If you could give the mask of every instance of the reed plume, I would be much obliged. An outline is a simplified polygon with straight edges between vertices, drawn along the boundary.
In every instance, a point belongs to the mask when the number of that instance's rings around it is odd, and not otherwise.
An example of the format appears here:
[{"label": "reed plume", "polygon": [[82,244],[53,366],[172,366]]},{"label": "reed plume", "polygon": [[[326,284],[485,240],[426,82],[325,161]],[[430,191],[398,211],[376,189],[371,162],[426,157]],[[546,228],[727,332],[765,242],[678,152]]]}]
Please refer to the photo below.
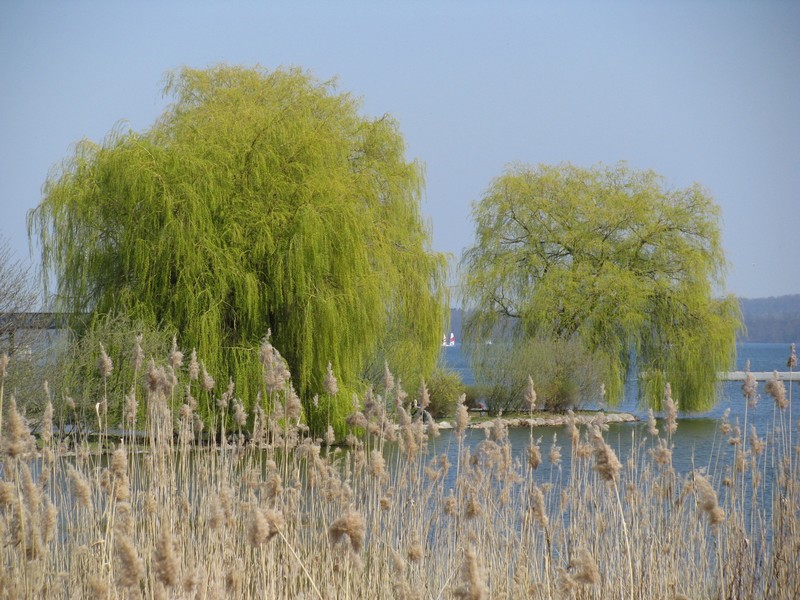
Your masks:
[{"label": "reed plume", "polygon": [[788,403],[786,396],[786,389],[782,380],[780,380],[777,371],[774,371],[772,377],[767,382],[765,388],[766,392],[772,397],[776,406],[780,409],[787,409]]},{"label": "reed plume", "polygon": [[469,423],[469,417],[468,410],[465,404],[466,398],[466,394],[461,394],[458,400],[455,422],[455,432],[457,436],[462,436]]},{"label": "reed plume", "polygon": [[723,522],[725,518],[724,512],[718,503],[717,495],[710,483],[701,473],[694,472],[692,476],[692,482],[697,498],[698,504],[702,510],[708,517],[711,525],[717,525]]},{"label": "reed plume", "polygon": [[417,563],[422,559],[424,551],[422,546],[419,540],[419,537],[415,535],[412,540],[407,550],[407,555],[410,562]]},{"label": "reed plume", "polygon": [[280,512],[270,509],[263,510],[256,506],[252,506],[248,526],[248,541],[253,547],[268,542],[281,531],[284,526],[284,520],[283,516]]},{"label": "reed plume", "polygon": [[41,522],[41,533],[42,543],[46,545],[51,541],[56,530],[58,514],[58,510],[48,495],[44,495],[41,504],[40,516]]},{"label": "reed plume", "polygon": [[384,363],[384,390],[387,397],[389,393],[393,390],[395,385],[394,378],[389,368],[387,360]]},{"label": "reed plume", "polygon": [[471,494],[468,499],[466,503],[465,512],[465,517],[469,520],[477,517],[483,514],[483,509],[479,501]]},{"label": "reed plume", "polygon": [[422,598],[421,593],[410,585],[406,577],[407,568],[406,563],[402,556],[393,549],[391,555],[394,579],[393,588],[396,600],[419,600]]},{"label": "reed plume", "polygon": [[605,481],[616,481],[622,466],[615,453],[611,447],[606,443],[600,431],[597,427],[593,426],[590,429],[590,435],[594,451],[595,462],[595,469]]},{"label": "reed plume", "polygon": [[98,367],[103,378],[106,379],[110,376],[113,370],[113,364],[105,349],[103,344],[100,342],[100,357],[98,361]]},{"label": "reed plume", "polygon": [[562,458],[561,449],[557,442],[557,434],[554,433],[548,456],[549,460],[552,465],[557,466],[561,463]]},{"label": "reed plume", "polygon": [[0,452],[13,459],[19,457],[23,457],[33,453],[35,450],[35,440],[31,433],[25,419],[18,411],[15,397],[13,393],[9,399],[7,410],[6,430],[0,442]]},{"label": "reed plume", "polygon": [[371,475],[379,479],[383,479],[387,477],[385,466],[385,460],[380,450],[374,449],[370,453],[370,471]]},{"label": "reed plume", "polygon": [[356,511],[352,510],[336,520],[329,526],[329,535],[332,543],[337,544],[345,538],[349,539],[350,545],[354,552],[359,553],[363,546],[365,538],[365,527],[362,515]]},{"label": "reed plume", "polygon": [[534,383],[532,377],[528,374],[527,386],[524,399],[530,413],[535,412],[536,408],[537,395],[534,387]]},{"label": "reed plume", "polygon": [[89,598],[93,600],[107,600],[109,596],[110,592],[108,583],[104,577],[99,575],[90,575],[87,581],[87,586],[89,594]]},{"label": "reed plume", "polygon": [[215,385],[215,381],[213,377],[208,373],[202,360],[200,364],[200,369],[202,373],[201,384],[203,390],[209,393],[214,389]]},{"label": "reed plume", "polygon": [[0,507],[3,508],[10,507],[16,504],[17,500],[17,492],[16,487],[13,482],[0,480]]},{"label": "reed plume", "polygon": [[330,447],[336,442],[336,438],[334,430],[332,426],[328,424],[326,431],[324,439],[326,445]]},{"label": "reed plume", "polygon": [[135,338],[134,348],[132,354],[132,366],[135,373],[138,373],[141,369],[143,365],[144,359],[144,352],[141,345],[143,338],[143,334],[138,334]]},{"label": "reed plume", "polygon": [[326,375],[324,383],[324,387],[326,392],[329,396],[335,396],[338,392],[338,383],[336,378],[333,373],[332,368],[331,362],[328,362]]},{"label": "reed plume", "polygon": [[2,435],[3,427],[2,428],[3,422],[4,409],[3,405],[5,381],[9,362],[9,358],[8,354],[4,352],[0,357],[0,435]]},{"label": "reed plume", "polygon": [[291,377],[289,372],[287,363],[278,350],[270,343],[269,339],[272,333],[269,330],[261,344],[261,361],[264,368],[264,382],[268,393],[272,394],[279,391],[283,390]]},{"label": "reed plume", "polygon": [[580,440],[580,433],[578,427],[577,429],[575,413],[571,409],[567,409],[567,420],[565,426],[567,436],[571,441],[573,447],[577,446]]},{"label": "reed plume", "polygon": [[49,444],[52,439],[53,431],[53,406],[49,399],[49,394],[46,387],[45,390],[45,394],[47,398],[44,412],[43,412],[40,430],[40,436],[43,444]]},{"label": "reed plume", "polygon": [[648,432],[651,436],[655,437],[659,437],[659,431],[657,427],[657,422],[654,415],[652,408],[648,408],[648,420],[647,418],[648,426]]},{"label": "reed plume", "polygon": [[72,465],[68,465],[67,472],[72,484],[72,488],[73,494],[79,505],[89,511],[92,509],[92,502],[91,487],[89,482],[79,470],[75,469]]},{"label": "reed plume", "polygon": [[453,591],[454,597],[463,600],[487,600],[489,597],[489,591],[486,585],[483,570],[480,566],[474,548],[471,546],[466,549],[464,559],[460,571],[461,582]]},{"label": "reed plume", "polygon": [[531,498],[531,508],[534,519],[544,531],[548,528],[549,521],[547,514],[544,496],[541,489],[535,485],[531,491],[530,500]]},{"label": "reed plume", "polygon": [[750,444],[750,449],[754,456],[759,456],[763,451],[765,447],[765,441],[758,436],[755,426],[751,425]]},{"label": "reed plume", "polygon": [[599,585],[601,582],[601,577],[596,563],[592,555],[586,548],[583,547],[578,550],[577,555],[572,560],[570,565],[573,570],[573,579],[580,585]]},{"label": "reed plume", "polygon": [[200,367],[197,356],[197,351],[193,348],[190,356],[190,360],[188,370],[188,376],[190,381],[197,381],[199,377],[200,371]]},{"label": "reed plume", "polygon": [[451,492],[444,498],[443,507],[444,513],[448,516],[455,516],[457,511],[457,501],[451,490]]},{"label": "reed plume", "polygon": [[234,406],[234,421],[239,428],[243,428],[247,423],[247,414],[244,408],[242,401],[238,399],[234,399],[233,408]]},{"label": "reed plume", "polygon": [[757,381],[754,375],[750,371],[750,362],[748,359],[745,369],[745,378],[742,387],[743,395],[747,402],[749,407],[753,408],[757,405],[759,398],[757,387]]},{"label": "reed plume", "polygon": [[135,385],[132,385],[128,393],[124,396],[123,405],[123,424],[131,427],[136,424],[138,411],[138,403],[136,393]]},{"label": "reed plume", "polygon": [[289,381],[288,374],[285,381],[288,381],[288,393],[286,399],[286,410],[285,415],[287,419],[293,420],[297,420],[301,417],[302,411],[302,405],[300,399],[293,386]]},{"label": "reed plume", "polygon": [[672,449],[667,441],[664,439],[659,438],[655,446],[650,451],[652,458],[661,468],[666,468],[672,465]]},{"label": "reed plume", "polygon": [[677,403],[672,399],[671,385],[668,381],[665,385],[664,399],[665,413],[665,424],[668,434],[674,434],[677,429]]},{"label": "reed plume", "polygon": [[162,525],[153,557],[153,568],[157,581],[169,588],[173,587],[178,583],[179,577],[179,563],[178,558],[175,553],[173,539],[168,527]]},{"label": "reed plume", "polygon": [[113,477],[115,486],[115,496],[117,501],[125,501],[129,499],[130,495],[129,480],[127,471],[128,465],[127,454],[123,445],[112,453],[110,471]]},{"label": "reed plume", "polygon": [[175,336],[173,336],[172,345],[168,359],[171,366],[174,371],[178,371],[181,367],[183,365],[184,355],[178,348],[177,344],[177,340]]},{"label": "reed plume", "polygon": [[534,470],[538,468],[541,463],[541,454],[539,445],[541,438],[528,445],[527,450],[527,461],[529,466]]},{"label": "reed plume", "polygon": [[128,535],[122,534],[118,534],[115,538],[115,545],[117,561],[118,565],[116,571],[116,583],[119,587],[126,588],[131,588],[138,585],[143,578],[145,573],[144,562],[140,557],[133,542]]}]

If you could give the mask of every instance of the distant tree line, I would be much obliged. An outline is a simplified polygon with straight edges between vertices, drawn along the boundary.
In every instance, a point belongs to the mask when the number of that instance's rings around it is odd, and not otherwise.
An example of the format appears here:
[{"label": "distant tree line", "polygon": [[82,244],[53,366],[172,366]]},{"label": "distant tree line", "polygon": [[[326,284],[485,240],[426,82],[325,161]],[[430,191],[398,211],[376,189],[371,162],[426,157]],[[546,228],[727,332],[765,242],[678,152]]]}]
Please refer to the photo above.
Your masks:
[{"label": "distant tree line", "polygon": [[739,299],[747,331],[742,332],[739,340],[751,342],[795,342],[800,341],[800,294],[773,297],[752,299],[743,298]]}]

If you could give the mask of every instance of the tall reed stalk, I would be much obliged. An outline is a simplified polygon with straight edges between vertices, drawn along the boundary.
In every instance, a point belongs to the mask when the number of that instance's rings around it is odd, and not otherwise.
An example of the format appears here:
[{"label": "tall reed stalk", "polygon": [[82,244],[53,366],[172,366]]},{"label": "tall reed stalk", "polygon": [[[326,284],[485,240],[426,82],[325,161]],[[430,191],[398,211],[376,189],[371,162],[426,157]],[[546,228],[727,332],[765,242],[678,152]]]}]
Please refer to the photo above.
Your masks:
[{"label": "tall reed stalk", "polygon": [[[631,438],[627,456],[613,450],[604,419],[567,414],[567,453],[555,436],[546,456],[529,422],[519,449],[503,420],[472,424],[462,397],[451,429],[433,443],[434,428],[395,382],[385,386],[383,398],[371,391],[353,401],[346,437],[331,444],[310,435],[279,360],[265,366],[265,393],[246,416],[232,385],[216,397],[211,380],[200,376],[199,360],[183,366],[174,353],[164,367],[152,358],[144,384],[136,381],[126,397],[104,399],[128,404],[122,415],[131,414],[133,398],[143,397],[142,420],[128,421],[121,435],[102,417],[97,426],[50,437],[43,421],[36,447],[26,420],[9,399],[0,450],[0,597],[97,598],[111,599],[304,597],[309,598],[559,598],[795,598],[800,591],[800,565],[793,550],[800,542],[797,466],[789,464],[784,410],[776,409],[775,431],[753,432],[746,448],[729,423],[721,422],[712,453],[688,473],[678,473],[671,460],[677,422],[668,406],[662,433],[626,426]],[[216,418],[205,434],[195,409],[203,400],[215,408]],[[776,477],[764,489],[769,461],[765,443],[776,458]],[[528,418],[532,418],[537,402],[529,392]]]}]

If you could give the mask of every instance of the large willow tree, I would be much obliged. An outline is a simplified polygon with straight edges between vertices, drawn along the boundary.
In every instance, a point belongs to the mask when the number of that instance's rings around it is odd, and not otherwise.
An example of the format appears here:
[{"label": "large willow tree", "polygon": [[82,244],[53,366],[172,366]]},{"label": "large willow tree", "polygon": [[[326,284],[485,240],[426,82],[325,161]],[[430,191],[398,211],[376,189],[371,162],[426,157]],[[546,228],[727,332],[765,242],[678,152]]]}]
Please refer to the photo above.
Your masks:
[{"label": "large willow tree", "polygon": [[[578,341],[603,368],[609,401],[621,398],[626,373],[633,367],[643,376],[640,391],[648,404],[660,409],[667,380],[682,411],[707,410],[715,401],[716,372],[728,369],[735,355],[735,336],[742,323],[735,298],[717,299],[714,294],[723,284],[725,262],[720,242],[718,207],[700,186],[671,190],[655,172],[631,170],[624,164],[584,169],[566,163],[558,166],[516,166],[494,181],[474,210],[476,241],[462,259],[466,305],[474,310],[466,322],[467,336],[480,342],[502,330],[513,340],[537,338]],[[477,352],[478,361],[486,360],[486,353]]]},{"label": "large willow tree", "polygon": [[252,403],[259,379],[258,345],[271,328],[273,345],[287,358],[296,388],[305,400],[322,391],[328,362],[343,385],[356,383],[380,356],[409,377],[422,377],[435,366],[445,303],[445,258],[429,250],[429,232],[420,212],[422,165],[406,160],[403,139],[392,117],[362,117],[358,100],[298,70],[267,70],[220,66],[204,70],[184,69],[167,77],[165,92],[174,102],[150,129],[142,133],[113,131],[101,145],[84,141],[45,184],[43,201],[29,216],[29,231],[40,238],[44,273],[57,281],[56,301],[63,312],[105,314],[118,312],[153,325],[177,328],[183,348],[195,348],[219,381],[234,377],[238,394]]}]

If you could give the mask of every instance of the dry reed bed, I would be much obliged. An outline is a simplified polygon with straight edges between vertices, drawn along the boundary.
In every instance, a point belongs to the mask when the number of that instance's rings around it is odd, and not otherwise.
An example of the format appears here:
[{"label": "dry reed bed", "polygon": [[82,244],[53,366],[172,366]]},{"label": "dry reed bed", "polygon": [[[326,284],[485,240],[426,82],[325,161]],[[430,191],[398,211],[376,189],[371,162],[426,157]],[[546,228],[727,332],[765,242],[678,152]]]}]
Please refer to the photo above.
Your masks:
[{"label": "dry reed bed", "polygon": [[[0,598],[462,598],[794,598],[800,596],[798,468],[792,454],[791,390],[776,382],[766,388],[776,402],[774,428],[768,432],[744,431],[724,421],[720,424],[717,468],[680,475],[672,467],[672,435],[678,422],[668,389],[662,432],[654,419],[628,456],[618,457],[605,439],[600,421],[581,428],[571,418],[559,439],[541,441],[532,428],[528,447],[515,459],[504,423],[498,419],[477,446],[464,443],[469,414],[460,403],[448,445],[439,439],[436,424],[408,414],[405,395],[387,371],[382,395],[369,393],[355,402],[346,446],[334,447],[307,437],[281,356],[266,341],[263,352],[266,397],[253,415],[245,416],[231,386],[217,397],[212,379],[192,360],[187,367],[174,351],[168,366],[141,368],[147,382],[139,399],[135,385],[125,399],[102,398],[95,408],[104,454],[85,436],[51,437],[53,412],[48,398],[38,445],[10,397],[4,409],[0,495]],[[139,401],[146,403],[146,439],[102,440],[108,431],[107,402],[122,402],[130,420]],[[207,446],[194,443],[201,433],[194,396],[217,403],[221,419],[228,411],[236,427],[226,432],[218,422],[208,428],[225,434]],[[114,367],[103,352],[100,367],[105,375]],[[337,394],[335,377],[328,373],[327,392]],[[526,398],[532,411],[537,401],[531,384]],[[745,382],[745,403],[756,400]],[[418,399],[424,408],[427,393],[422,389]]]}]

